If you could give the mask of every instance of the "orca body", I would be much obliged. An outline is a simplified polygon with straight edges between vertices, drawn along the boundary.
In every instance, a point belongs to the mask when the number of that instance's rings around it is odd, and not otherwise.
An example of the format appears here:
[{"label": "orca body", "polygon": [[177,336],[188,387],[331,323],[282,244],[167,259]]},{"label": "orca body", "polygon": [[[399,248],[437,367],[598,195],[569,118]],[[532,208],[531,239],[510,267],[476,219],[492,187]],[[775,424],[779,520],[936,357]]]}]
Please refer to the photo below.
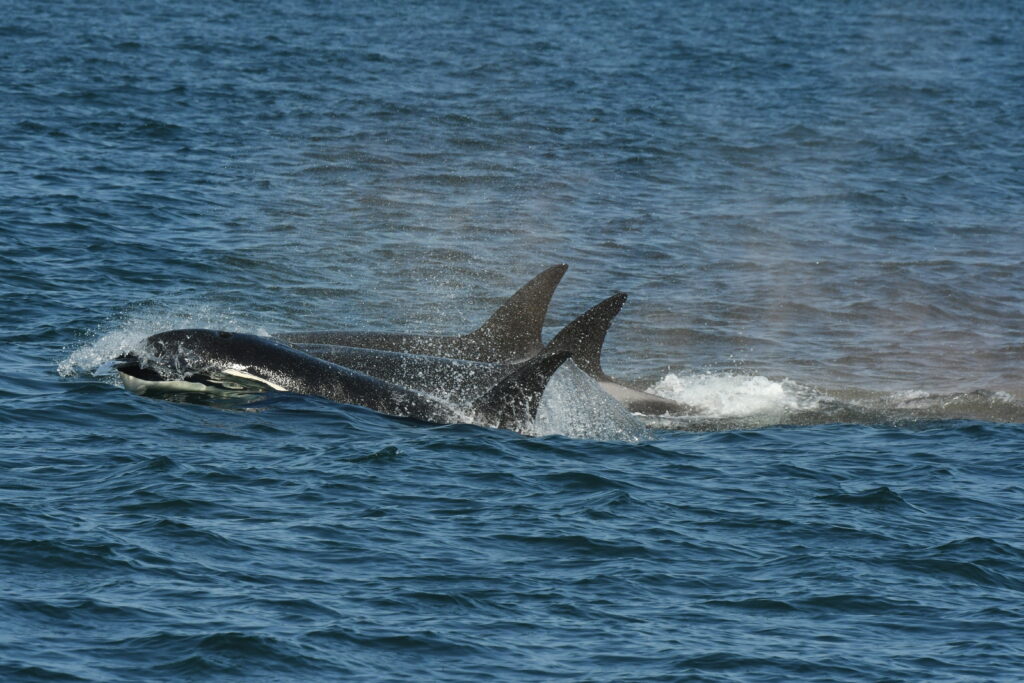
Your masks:
[{"label": "orca body", "polygon": [[541,338],[541,332],[551,298],[568,266],[561,264],[546,269],[517,291],[478,329],[468,334],[455,336],[434,336],[379,332],[322,331],[279,333],[273,337],[291,344],[326,344],[446,357],[472,361],[505,363],[526,360],[535,356],[544,348]]},{"label": "orca body", "polygon": [[519,367],[523,363],[491,363],[383,350],[325,344],[293,344],[295,349],[322,359],[383,380],[442,398],[467,397],[479,395]]},{"label": "orca body", "polygon": [[185,329],[159,333],[146,339],[142,352],[117,366],[127,388],[143,394],[151,390],[194,390],[197,384],[205,391],[218,391],[258,385],[271,389],[321,397],[329,400],[363,406],[388,415],[444,424],[466,422],[521,431],[527,428],[534,417],[543,391],[551,376],[570,355],[565,351],[544,354],[534,358],[494,381],[483,393],[472,400],[455,406],[415,390],[316,357],[272,339],[255,335],[200,329]]},{"label": "orca body", "polygon": [[[490,383],[516,369],[517,363],[466,360],[457,347],[440,345],[434,353],[394,351],[389,343],[381,347],[363,347],[340,344],[344,340],[355,339],[362,344],[370,344],[372,340],[343,332],[315,332],[277,335],[298,349],[310,354],[391,382],[441,396],[464,396],[478,392]],[[610,324],[628,298],[625,293],[617,293],[596,305],[567,325],[543,349],[547,352],[568,351],[576,365],[598,382],[599,386],[633,413],[654,416],[693,414],[693,409],[675,401],[622,384],[605,373],[601,365],[601,352]],[[504,354],[480,353],[475,357],[499,357]],[[330,339],[336,342],[305,342],[306,339]]]},{"label": "orca body", "polygon": [[[526,361],[515,363],[491,363],[436,356],[326,344],[309,344],[295,343],[293,347],[306,353],[396,384],[413,388],[436,396],[451,397],[479,395],[504,377],[518,370]],[[620,293],[607,298],[567,325],[544,349],[544,353],[568,352],[577,365],[583,367],[599,366],[600,349],[611,321],[621,308],[628,295]]]},{"label": "orca body", "polygon": [[[601,367],[601,350],[609,325],[627,298],[625,294],[617,294],[591,309],[569,324],[545,347],[541,341],[541,332],[551,298],[568,267],[562,264],[546,269],[512,295],[480,328],[466,335],[434,336],[371,332],[333,331],[288,332],[275,334],[275,338],[310,354],[394,383],[441,395],[464,396],[498,377],[504,371],[513,371],[517,364],[534,357],[543,350],[568,350],[577,366],[598,382],[600,386],[632,412],[648,415],[690,415],[694,410],[678,402],[630,387],[611,378]],[[396,354],[356,352],[356,348]],[[409,355],[424,356],[422,360],[411,359]],[[445,362],[465,360],[468,364]]]}]

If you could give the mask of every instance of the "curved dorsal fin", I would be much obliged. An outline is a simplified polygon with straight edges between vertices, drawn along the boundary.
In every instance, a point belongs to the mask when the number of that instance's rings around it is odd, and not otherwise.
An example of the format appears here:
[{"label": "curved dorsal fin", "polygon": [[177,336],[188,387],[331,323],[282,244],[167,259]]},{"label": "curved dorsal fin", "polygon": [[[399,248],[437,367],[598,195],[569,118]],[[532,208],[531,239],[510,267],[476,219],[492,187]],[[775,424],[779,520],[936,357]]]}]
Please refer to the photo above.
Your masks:
[{"label": "curved dorsal fin", "polygon": [[596,379],[606,381],[610,380],[601,367],[601,350],[610,325],[628,297],[626,293],[617,293],[594,306],[564,327],[545,348],[546,351],[568,351],[579,368]]},{"label": "curved dorsal fin", "polygon": [[537,354],[543,348],[541,333],[549,304],[554,291],[569,266],[560,264],[549,268],[533,278],[502,304],[480,328],[464,337],[484,346],[489,347],[509,360],[529,358]]},{"label": "curved dorsal fin", "polygon": [[472,408],[475,417],[487,424],[506,429],[520,431],[534,419],[543,393],[552,375],[570,356],[569,351],[556,351],[538,356],[518,365],[516,369],[475,402]]}]

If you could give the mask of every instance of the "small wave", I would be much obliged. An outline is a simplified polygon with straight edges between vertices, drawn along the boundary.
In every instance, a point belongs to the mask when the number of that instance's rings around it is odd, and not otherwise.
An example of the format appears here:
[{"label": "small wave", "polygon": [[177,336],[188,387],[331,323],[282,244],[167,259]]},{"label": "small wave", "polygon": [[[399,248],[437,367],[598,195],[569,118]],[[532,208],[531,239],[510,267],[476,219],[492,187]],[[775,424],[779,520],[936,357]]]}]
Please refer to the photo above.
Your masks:
[{"label": "small wave", "polygon": [[550,552],[565,555],[605,557],[641,557],[651,555],[652,551],[642,544],[625,540],[614,541],[594,538],[580,534],[570,535],[543,535],[499,534],[491,537],[499,541],[519,544],[536,549],[542,548]]},{"label": "small wave", "polygon": [[916,509],[896,492],[886,486],[882,486],[858,493],[841,493],[819,496],[820,499],[830,502],[878,510],[900,508]]},{"label": "small wave", "polygon": [[109,569],[113,567],[128,567],[128,561],[122,558],[125,547],[118,544],[72,539],[0,539],[0,552],[9,557],[18,557],[20,562],[45,569],[65,570],[74,569]]},{"label": "small wave", "polygon": [[984,567],[975,562],[922,558],[903,558],[892,563],[900,569],[930,577],[938,577],[945,581],[951,579],[954,583],[963,582],[988,588],[1002,588],[1017,592],[1024,591],[1024,580],[1008,573],[989,567]]},{"label": "small wave", "polygon": [[181,126],[159,120],[145,118],[134,128],[134,133],[143,136],[160,139],[170,139],[180,136],[184,130]]},{"label": "small wave", "polygon": [[895,560],[895,564],[903,569],[930,575],[951,576],[983,586],[1005,588],[1017,591],[1024,590],[1024,575],[1021,571],[1021,563],[1024,553],[1020,548],[991,538],[974,536],[960,539],[937,546],[909,553]]},{"label": "small wave", "polygon": [[1024,549],[990,538],[974,536],[946,543],[933,549],[935,556],[947,559],[962,559],[966,558],[981,563],[1006,563],[1015,566],[1024,565]]},{"label": "small wave", "polygon": [[1,680],[24,681],[88,681],[94,679],[84,678],[61,670],[32,665],[23,665],[0,663],[0,676]]},{"label": "small wave", "polygon": [[387,446],[381,449],[368,454],[354,456],[346,459],[350,462],[357,463],[363,463],[386,462],[400,457],[404,454],[394,446]]},{"label": "small wave", "polygon": [[325,640],[339,643],[356,645],[375,649],[394,650],[404,653],[413,652],[429,652],[433,654],[462,654],[467,655],[479,653],[483,649],[473,643],[453,641],[434,631],[424,631],[409,633],[376,633],[371,630],[364,631],[336,626],[307,632],[307,637],[316,640]]},{"label": "small wave", "polygon": [[592,473],[575,471],[570,471],[546,475],[542,479],[557,485],[564,490],[591,491],[620,490],[627,485]]},{"label": "small wave", "polygon": [[785,601],[765,598],[747,598],[735,600],[722,599],[710,600],[705,604],[718,607],[732,608],[755,612],[788,612],[797,611],[797,608]]},{"label": "small wave", "polygon": [[7,609],[32,615],[39,615],[49,619],[57,620],[67,623],[78,623],[82,624],[97,621],[123,619],[132,619],[143,620],[149,617],[159,617],[161,614],[137,606],[110,604],[85,596],[72,596],[43,599],[13,599],[6,602]]},{"label": "small wave", "polygon": [[168,630],[161,630],[144,635],[108,642],[100,646],[99,652],[129,650],[147,653],[149,670],[167,675],[205,678],[218,674],[239,674],[241,664],[256,662],[267,671],[279,675],[303,673],[309,675],[317,672],[319,661],[298,649],[291,641],[266,634],[235,631],[218,631],[203,633],[190,633]]},{"label": "small wave", "polygon": [[844,665],[840,662],[832,663],[813,662],[790,656],[757,657],[725,651],[719,651],[693,656],[680,657],[673,663],[677,670],[687,674],[709,672],[713,673],[739,671],[743,673],[769,671],[771,676],[759,676],[763,680],[790,680],[807,679],[812,675],[818,680],[837,680],[840,676],[853,679],[864,676],[864,670]]},{"label": "small wave", "polygon": [[864,594],[837,594],[831,595],[810,596],[797,602],[800,607],[809,607],[844,613],[858,613],[876,615],[890,613],[908,613],[919,612],[925,609],[921,605],[911,601],[891,599]]}]

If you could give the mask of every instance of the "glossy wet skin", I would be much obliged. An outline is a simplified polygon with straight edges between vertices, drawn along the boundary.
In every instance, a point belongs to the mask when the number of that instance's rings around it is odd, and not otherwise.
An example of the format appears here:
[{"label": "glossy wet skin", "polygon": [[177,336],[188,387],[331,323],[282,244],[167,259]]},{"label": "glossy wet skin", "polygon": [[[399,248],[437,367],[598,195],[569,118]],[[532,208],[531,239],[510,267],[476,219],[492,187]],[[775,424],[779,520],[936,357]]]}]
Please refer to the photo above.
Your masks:
[{"label": "glossy wet skin", "polygon": [[543,354],[517,367],[471,401],[466,400],[449,403],[409,388],[313,356],[269,338],[253,335],[201,329],[187,329],[159,333],[148,338],[139,357],[119,368],[122,373],[141,379],[148,373],[171,381],[186,380],[195,375],[214,373],[234,374],[255,379],[275,389],[325,398],[334,401],[363,406],[388,415],[444,424],[464,422],[517,430],[526,429],[535,415],[540,398],[551,376],[570,355],[566,351]]},{"label": "glossy wet skin", "polygon": [[254,335],[199,329],[188,329],[160,333],[147,339],[147,351],[158,366],[178,373],[229,369],[246,372],[284,390],[367,407],[391,415],[414,418],[432,422],[459,422],[457,414],[446,405],[410,389],[390,383],[315,357],[271,339]]},{"label": "glossy wet skin", "polygon": [[518,364],[506,363],[489,363],[365,348],[360,348],[327,344],[293,344],[296,349],[322,359],[387,381],[449,399],[480,395],[514,370]]}]

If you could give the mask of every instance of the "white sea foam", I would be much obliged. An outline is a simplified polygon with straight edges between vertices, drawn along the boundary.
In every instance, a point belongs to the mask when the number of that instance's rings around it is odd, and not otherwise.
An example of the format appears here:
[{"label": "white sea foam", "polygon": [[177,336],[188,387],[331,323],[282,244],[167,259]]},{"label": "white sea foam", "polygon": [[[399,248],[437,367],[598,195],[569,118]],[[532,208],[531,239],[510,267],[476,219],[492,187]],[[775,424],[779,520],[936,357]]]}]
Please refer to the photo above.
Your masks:
[{"label": "white sea foam", "polygon": [[930,392],[918,389],[913,389],[911,390],[906,390],[898,391],[892,394],[892,399],[897,402],[910,402],[929,398],[933,396]]},{"label": "white sea foam", "polygon": [[648,389],[652,393],[693,407],[709,418],[738,418],[760,416],[780,416],[793,412],[815,410],[821,403],[821,396],[809,388],[788,379],[776,380],[761,376],[726,374],[705,374],[683,375],[670,373]]}]

